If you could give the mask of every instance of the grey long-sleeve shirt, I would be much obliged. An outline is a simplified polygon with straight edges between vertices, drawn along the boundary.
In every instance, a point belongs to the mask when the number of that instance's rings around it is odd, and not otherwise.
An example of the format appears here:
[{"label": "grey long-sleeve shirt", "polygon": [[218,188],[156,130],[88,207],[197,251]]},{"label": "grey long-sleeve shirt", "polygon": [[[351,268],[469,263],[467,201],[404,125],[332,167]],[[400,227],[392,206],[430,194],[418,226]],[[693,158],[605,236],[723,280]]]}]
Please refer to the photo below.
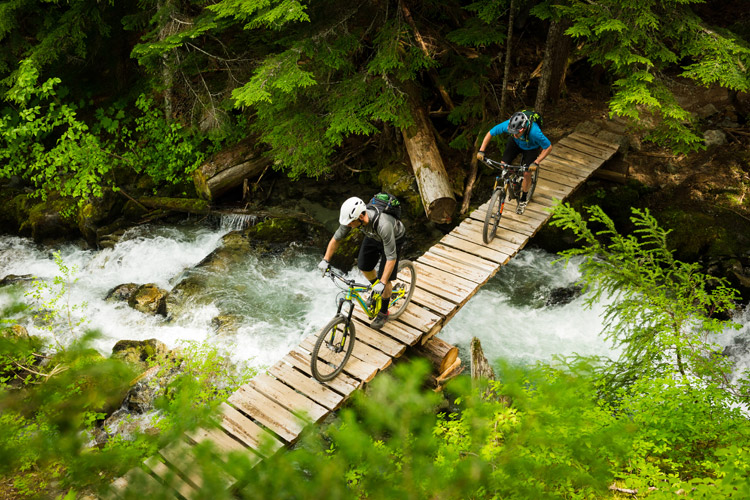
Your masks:
[{"label": "grey long-sleeve shirt", "polygon": [[[373,226],[373,222],[377,214],[377,210],[373,209],[367,209],[367,214],[369,219],[369,223],[358,228],[367,236],[383,243],[384,251],[387,260],[395,260],[397,256],[396,245],[396,240],[404,236],[405,232],[405,228],[402,222],[394,217],[386,213],[381,213],[377,225],[377,231]],[[342,240],[351,231],[351,227],[341,224],[333,236],[338,241]]]}]

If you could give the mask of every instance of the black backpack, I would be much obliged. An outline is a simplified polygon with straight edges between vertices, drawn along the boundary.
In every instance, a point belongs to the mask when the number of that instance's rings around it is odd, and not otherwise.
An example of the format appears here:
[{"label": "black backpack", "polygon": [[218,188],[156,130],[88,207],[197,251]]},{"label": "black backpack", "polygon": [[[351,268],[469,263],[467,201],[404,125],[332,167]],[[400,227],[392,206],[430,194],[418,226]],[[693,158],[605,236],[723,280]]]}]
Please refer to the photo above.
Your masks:
[{"label": "black backpack", "polygon": [[399,220],[401,219],[401,205],[398,199],[393,194],[382,192],[373,196],[373,197],[367,205],[367,209],[375,209],[377,213],[372,223],[374,228],[377,228],[377,223],[382,212],[388,214]]},{"label": "black backpack", "polygon": [[523,110],[520,112],[524,113],[529,120],[529,125],[524,135],[527,139],[531,129],[532,124],[535,123],[541,128],[543,123],[543,117],[537,112],[533,110]]}]

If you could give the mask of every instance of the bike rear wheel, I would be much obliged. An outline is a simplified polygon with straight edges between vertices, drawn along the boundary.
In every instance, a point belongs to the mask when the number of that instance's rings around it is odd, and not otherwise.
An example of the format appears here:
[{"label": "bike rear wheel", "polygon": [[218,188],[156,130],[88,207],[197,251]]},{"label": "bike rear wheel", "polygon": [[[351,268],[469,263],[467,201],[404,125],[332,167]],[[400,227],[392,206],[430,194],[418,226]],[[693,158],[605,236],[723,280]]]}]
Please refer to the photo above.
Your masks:
[{"label": "bike rear wheel", "polygon": [[531,185],[527,194],[527,201],[530,202],[532,201],[533,195],[536,187],[540,169],[540,166],[536,166],[538,167],[532,172],[532,180]]},{"label": "bike rear wheel", "polygon": [[389,321],[398,318],[405,310],[410,302],[416,286],[417,276],[416,268],[412,262],[408,260],[400,260],[397,273],[397,279],[394,284],[391,300],[388,309]]},{"label": "bike rear wheel", "polygon": [[506,196],[504,188],[499,188],[494,191],[489,203],[487,209],[483,230],[483,240],[485,244],[489,244],[494,238],[501,218]]},{"label": "bike rear wheel", "polygon": [[316,341],[311,357],[311,370],[314,377],[321,382],[330,381],[341,373],[352,352],[355,339],[355,328],[353,323],[343,316],[337,315],[322,329]]}]

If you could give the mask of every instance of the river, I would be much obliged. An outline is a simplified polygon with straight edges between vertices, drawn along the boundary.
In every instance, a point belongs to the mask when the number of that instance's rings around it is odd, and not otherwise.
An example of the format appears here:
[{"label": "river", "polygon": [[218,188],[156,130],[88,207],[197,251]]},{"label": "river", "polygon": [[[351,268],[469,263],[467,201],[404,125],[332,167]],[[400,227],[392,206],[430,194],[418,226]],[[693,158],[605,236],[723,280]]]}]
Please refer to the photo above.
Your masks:
[{"label": "river", "polygon": [[[222,224],[202,225],[189,222],[172,226],[141,226],[128,230],[113,248],[94,251],[70,244],[42,248],[26,238],[0,235],[0,276],[30,274],[48,281],[61,274],[51,253],[58,250],[66,266],[77,268],[70,290],[71,304],[86,304],[81,313],[74,311],[76,318],[84,318],[86,327],[101,332],[93,347],[108,356],[118,339],[139,340],[156,338],[172,348],[184,341],[206,341],[216,346],[235,362],[261,369],[276,362],[307,336],[322,327],[333,314],[337,290],[330,281],[321,277],[316,265],[324,250],[291,245],[279,255],[261,257],[250,255],[229,272],[206,276],[210,292],[210,303],[193,307],[178,317],[168,319],[136,312],[124,303],[104,301],[108,291],[123,283],[153,283],[168,290],[181,280],[185,274],[218,246],[223,235],[235,228],[236,221],[224,219]],[[537,248],[521,252],[477,293],[440,333],[441,338],[459,347],[462,359],[468,364],[468,346],[473,336],[480,339],[489,360],[502,359],[516,365],[552,360],[554,356],[574,354],[612,356],[617,354],[600,336],[603,305],[586,308],[580,296],[565,305],[545,306],[552,289],[573,285],[580,275],[577,265],[552,264],[557,257]],[[723,339],[725,346],[750,337],[750,315],[744,310],[738,317],[744,328]],[[218,335],[212,319],[222,312],[237,315],[236,328]],[[62,329],[56,340],[67,345],[81,332]],[[54,340],[47,331],[25,321],[28,332]],[[750,353],[736,348],[738,366],[750,365]],[[0,289],[0,307],[6,308],[12,300],[5,287]]]}]

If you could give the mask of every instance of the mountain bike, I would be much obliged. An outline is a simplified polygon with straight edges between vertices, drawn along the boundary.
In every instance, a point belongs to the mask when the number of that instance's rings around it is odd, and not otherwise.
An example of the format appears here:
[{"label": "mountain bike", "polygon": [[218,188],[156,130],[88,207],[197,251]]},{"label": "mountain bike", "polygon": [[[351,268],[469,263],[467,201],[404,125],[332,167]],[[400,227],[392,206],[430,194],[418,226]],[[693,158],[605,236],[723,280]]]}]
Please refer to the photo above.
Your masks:
[{"label": "mountain bike", "polygon": [[[342,290],[337,297],[338,308],[336,314],[319,333],[311,355],[311,370],[314,377],[321,382],[330,381],[341,373],[352,352],[356,336],[352,314],[356,303],[361,307],[369,319],[374,319],[380,311],[382,303],[381,295],[372,293],[368,299],[365,294],[372,291],[372,284],[360,284],[329,267],[324,273]],[[388,309],[389,321],[398,318],[409,304],[416,285],[417,274],[414,264],[407,260],[400,260],[391,296],[391,300]]]},{"label": "mountain bike", "polygon": [[484,158],[483,162],[492,168],[501,171],[496,177],[492,195],[488,205],[483,228],[483,240],[486,245],[494,239],[502,214],[506,199],[516,200],[520,203],[522,191],[523,174],[527,171],[532,171],[532,181],[527,196],[527,202],[531,202],[537,182],[539,171],[538,166],[518,165],[513,165]]}]

